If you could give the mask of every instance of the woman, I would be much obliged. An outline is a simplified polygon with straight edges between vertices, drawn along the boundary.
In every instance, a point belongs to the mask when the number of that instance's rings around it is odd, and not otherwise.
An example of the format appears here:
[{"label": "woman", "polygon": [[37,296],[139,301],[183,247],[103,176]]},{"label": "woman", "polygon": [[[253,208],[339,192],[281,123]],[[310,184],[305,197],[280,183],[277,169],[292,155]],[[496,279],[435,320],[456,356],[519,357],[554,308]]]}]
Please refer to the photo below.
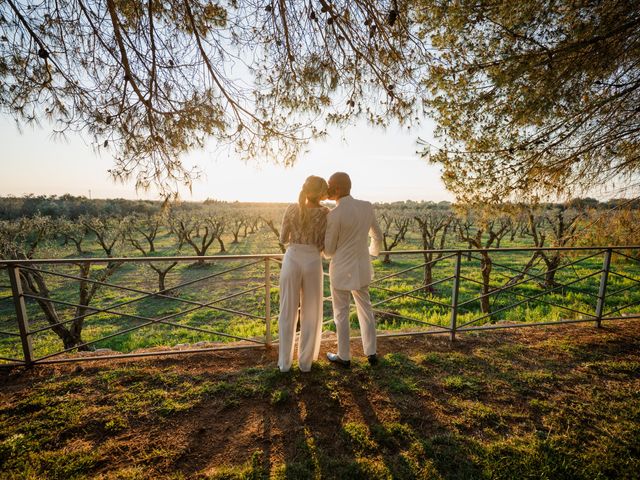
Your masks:
[{"label": "woman", "polygon": [[322,177],[310,176],[306,180],[299,195],[298,203],[290,205],[286,210],[281,227],[280,242],[288,245],[280,275],[279,355],[278,366],[283,373],[289,371],[293,361],[293,353],[298,315],[298,306],[301,305],[300,326],[300,338],[298,348],[299,369],[307,373],[311,368],[312,361],[318,358],[322,325],[323,297],[323,275],[321,253],[323,249],[328,209],[320,205],[320,201],[326,199],[328,194],[327,182]]}]

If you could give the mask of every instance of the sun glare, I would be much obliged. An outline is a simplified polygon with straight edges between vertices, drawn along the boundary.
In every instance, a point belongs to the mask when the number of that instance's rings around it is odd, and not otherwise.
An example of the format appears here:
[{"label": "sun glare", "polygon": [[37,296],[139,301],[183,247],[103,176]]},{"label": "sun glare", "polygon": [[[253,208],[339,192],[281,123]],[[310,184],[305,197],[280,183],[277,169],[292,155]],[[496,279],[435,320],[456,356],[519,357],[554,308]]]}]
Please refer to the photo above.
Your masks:
[{"label": "sun glare", "polygon": [[[406,200],[452,200],[452,196],[445,190],[437,168],[429,165],[415,154],[415,133],[402,132],[398,129],[379,130],[361,124],[345,130],[332,132],[327,140],[311,143],[294,166],[286,167],[265,161],[243,162],[234,155],[227,152],[224,156],[212,146],[188,155],[184,163],[200,166],[203,176],[194,182],[191,193],[186,187],[180,190],[181,199],[188,201],[201,201],[208,198],[226,201],[259,202],[295,202],[301,187],[308,175],[316,175],[327,178],[336,171],[345,171],[352,177],[354,196],[376,202],[386,202]],[[127,198],[158,199],[157,191],[135,192],[133,185],[113,184],[106,171],[112,166],[112,158],[105,154],[97,156],[79,136],[71,136],[68,142],[51,142],[46,128],[26,129],[22,135],[16,135],[15,126],[5,119],[0,126],[0,139],[4,148],[3,162],[20,161],[21,168],[8,170],[11,174],[0,177],[0,190],[3,194],[20,196],[32,193],[38,195],[61,195],[65,193],[103,198]]]}]

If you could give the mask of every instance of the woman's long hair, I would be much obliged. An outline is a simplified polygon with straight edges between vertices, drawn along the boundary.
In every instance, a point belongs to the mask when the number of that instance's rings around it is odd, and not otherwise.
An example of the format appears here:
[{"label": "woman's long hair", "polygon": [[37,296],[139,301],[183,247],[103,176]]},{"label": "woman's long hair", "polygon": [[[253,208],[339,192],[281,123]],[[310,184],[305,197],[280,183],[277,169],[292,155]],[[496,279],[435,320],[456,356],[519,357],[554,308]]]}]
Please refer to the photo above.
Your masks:
[{"label": "woman's long hair", "polygon": [[327,193],[328,187],[327,183],[324,178],[312,175],[312,176],[307,177],[300,192],[298,199],[300,220],[301,226],[306,226],[309,220],[309,212],[306,206],[307,199],[314,202],[321,198],[321,197]]}]

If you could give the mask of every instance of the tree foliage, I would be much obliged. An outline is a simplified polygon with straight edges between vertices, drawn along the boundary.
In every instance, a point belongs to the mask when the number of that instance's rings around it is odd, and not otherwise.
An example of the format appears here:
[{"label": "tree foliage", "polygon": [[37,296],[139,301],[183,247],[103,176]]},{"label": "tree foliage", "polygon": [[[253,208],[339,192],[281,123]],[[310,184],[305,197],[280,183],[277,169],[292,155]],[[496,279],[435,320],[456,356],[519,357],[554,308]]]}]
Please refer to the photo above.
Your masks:
[{"label": "tree foliage", "polygon": [[181,155],[213,137],[219,145],[233,146],[246,158],[292,163],[307,140],[324,134],[327,126],[364,118],[375,125],[418,123],[426,114],[435,117],[441,147],[424,147],[431,161],[442,165],[444,182],[462,200],[494,200],[589,189],[599,182],[637,179],[639,168],[640,96],[639,92],[640,12],[635,1],[590,2],[527,0],[518,3],[481,1],[323,0],[309,2],[174,0],[21,1],[7,0],[0,5],[0,108],[22,122],[53,121],[57,133],[75,129],[91,133],[96,149],[110,149],[117,159],[111,175],[122,180],[134,176],[138,187],[157,185],[165,196],[175,192],[176,183],[190,183],[198,173],[182,163]]},{"label": "tree foliage", "polygon": [[30,1],[7,0],[0,5],[0,109],[27,123],[46,119],[53,122],[57,133],[78,130],[91,133],[96,149],[112,149],[116,161],[111,173],[115,179],[135,177],[138,188],[155,184],[165,196],[174,192],[176,182],[190,184],[197,173],[180,162],[181,154],[202,146],[209,136],[222,145],[233,145],[246,159],[265,158],[289,165],[307,140],[323,134],[326,124],[344,122],[361,115],[373,123],[384,124],[394,117],[405,122],[416,117],[418,84],[414,73],[428,56],[422,42],[410,32],[411,2],[400,0],[371,1],[363,0],[306,2],[177,0],[159,1],[106,0]]},{"label": "tree foliage", "polygon": [[504,201],[509,198],[553,193],[558,194],[588,190],[604,182],[637,180],[640,167],[640,11],[636,1],[569,1],[527,0],[516,3],[481,1],[425,2],[418,21],[419,28],[438,51],[439,62],[432,62],[427,79],[431,93],[426,103],[435,116],[442,149],[425,144],[424,153],[443,167],[443,178],[447,187],[462,199]]}]

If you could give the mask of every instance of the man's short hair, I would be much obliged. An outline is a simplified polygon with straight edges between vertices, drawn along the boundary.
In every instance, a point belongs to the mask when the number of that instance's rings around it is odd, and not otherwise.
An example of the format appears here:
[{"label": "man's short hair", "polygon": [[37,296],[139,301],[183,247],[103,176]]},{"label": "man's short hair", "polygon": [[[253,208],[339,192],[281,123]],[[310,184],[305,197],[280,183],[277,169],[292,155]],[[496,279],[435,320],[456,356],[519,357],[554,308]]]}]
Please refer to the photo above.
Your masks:
[{"label": "man's short hair", "polygon": [[351,189],[351,180],[348,174],[344,172],[336,172],[329,178],[341,187],[348,191],[352,190]]}]

